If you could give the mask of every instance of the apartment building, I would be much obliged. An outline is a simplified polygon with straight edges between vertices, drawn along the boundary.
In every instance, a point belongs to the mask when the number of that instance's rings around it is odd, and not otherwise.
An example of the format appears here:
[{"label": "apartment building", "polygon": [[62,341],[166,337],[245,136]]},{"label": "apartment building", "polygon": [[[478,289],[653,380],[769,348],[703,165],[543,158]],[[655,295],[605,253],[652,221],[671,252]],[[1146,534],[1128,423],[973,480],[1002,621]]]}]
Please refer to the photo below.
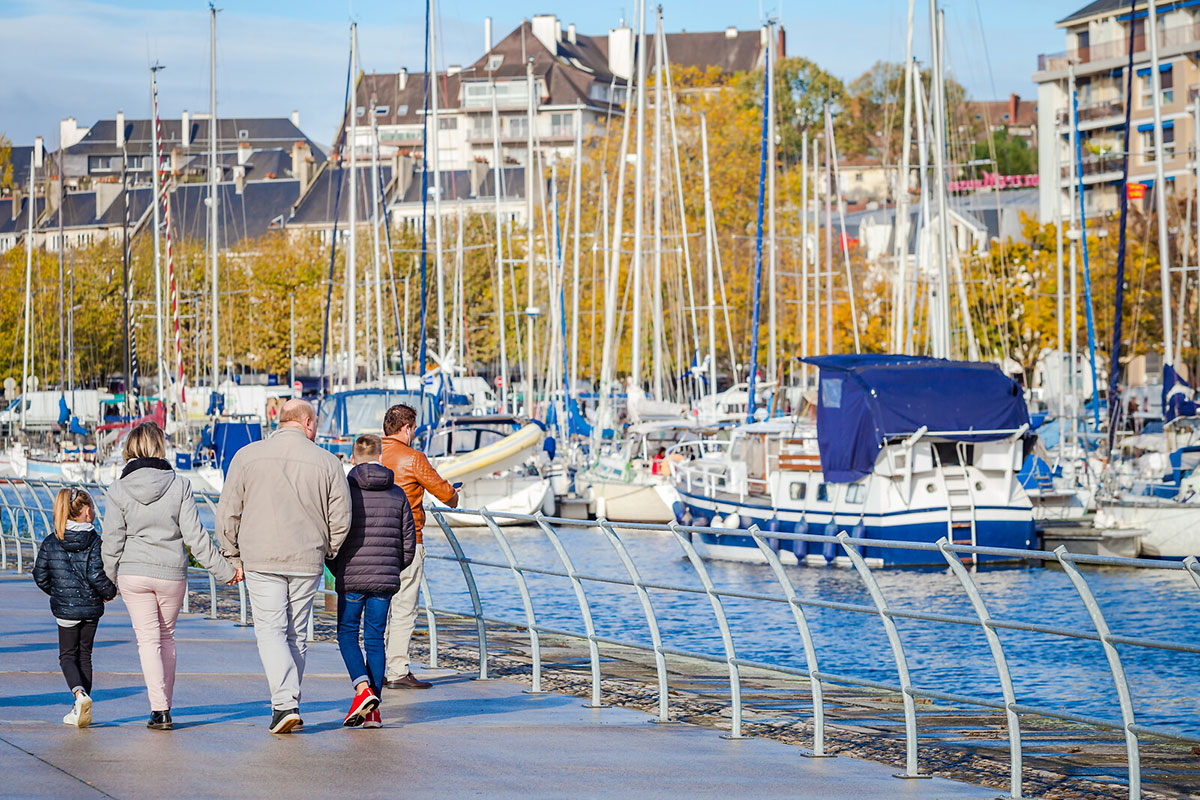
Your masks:
[{"label": "apartment building", "polygon": [[[527,161],[529,87],[527,81],[527,61],[531,61],[534,86],[534,137],[544,158],[570,154],[578,125],[586,131],[621,112],[636,65],[637,40],[633,28],[622,25],[600,36],[585,35],[552,15],[536,15],[493,43],[490,18],[485,21],[484,52],[472,65],[453,65],[433,75],[438,91],[438,169],[466,171],[474,164],[494,161],[493,103],[496,107],[503,165],[524,167]],[[422,152],[429,76],[402,69],[397,73],[374,73],[361,76],[356,85],[354,110],[357,120],[357,149],[361,158],[369,156],[373,114],[383,158],[399,155],[419,158]],[[766,28],[746,31],[733,28],[715,32],[666,33],[666,52],[673,69],[713,66],[731,74],[763,67],[768,33]],[[334,137],[333,152],[340,152],[347,137],[348,120],[344,118]],[[648,74],[652,74],[655,57],[653,37],[649,37],[646,57]],[[777,54],[784,55],[785,32],[778,30]]]},{"label": "apartment building", "polygon": [[[1038,70],[1033,77],[1038,86],[1039,216],[1044,223],[1053,219],[1056,196],[1066,216],[1071,181],[1069,135],[1072,118],[1068,79],[1069,65],[1075,69],[1084,205],[1088,214],[1107,214],[1119,209],[1128,52],[1131,42],[1134,54],[1129,154],[1129,182],[1152,186],[1155,175],[1153,96],[1145,1],[1136,3],[1131,14],[1129,1],[1095,0],[1056,24],[1065,31],[1066,51],[1039,56]],[[1200,84],[1200,5],[1192,0],[1156,3],[1163,128],[1163,166],[1168,193],[1193,191],[1193,107]],[[1059,175],[1055,175],[1055,151],[1058,155]]]}]

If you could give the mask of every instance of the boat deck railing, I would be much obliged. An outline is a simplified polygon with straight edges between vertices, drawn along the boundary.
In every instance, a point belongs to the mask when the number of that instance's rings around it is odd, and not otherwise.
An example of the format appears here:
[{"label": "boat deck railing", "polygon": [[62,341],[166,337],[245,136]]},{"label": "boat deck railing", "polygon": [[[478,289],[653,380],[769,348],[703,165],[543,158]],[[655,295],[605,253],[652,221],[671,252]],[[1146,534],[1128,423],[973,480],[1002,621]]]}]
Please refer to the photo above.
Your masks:
[{"label": "boat deck railing", "polygon": [[[1087,576],[1094,568],[1116,567],[1149,573],[1184,572],[1200,592],[1200,564],[1194,556],[1178,561],[1121,558],[1070,553],[1064,546],[1048,552],[978,546],[855,538],[845,532],[829,535],[764,532],[755,527],[736,531],[679,525],[620,523],[454,509],[454,519],[477,518],[478,526],[451,525],[446,516],[452,509],[430,508],[427,541],[440,532],[446,546],[426,555],[427,560],[457,565],[463,583],[457,587],[442,583],[431,587],[428,568],[420,586],[429,634],[431,666],[437,667],[439,620],[473,621],[480,679],[489,676],[489,625],[515,628],[528,637],[533,692],[541,691],[543,670],[541,636],[571,637],[587,644],[591,707],[601,707],[604,697],[602,647],[642,651],[652,656],[657,683],[657,718],[671,720],[667,659],[683,658],[720,665],[728,672],[730,739],[743,738],[743,670],[797,679],[812,697],[812,755],[826,756],[826,687],[854,687],[890,693],[902,703],[905,744],[905,777],[918,777],[918,700],[1002,713],[1006,729],[1011,797],[1022,797],[1022,720],[1037,717],[1120,733],[1124,740],[1128,796],[1140,798],[1143,780],[1139,750],[1149,739],[1200,746],[1200,736],[1183,730],[1140,722],[1124,665],[1148,650],[1200,655],[1200,644],[1149,638],[1112,629]],[[1036,633],[1061,642],[1092,641],[1103,651],[1120,718],[1078,714],[1047,702],[1019,702],[1000,632]],[[1080,627],[1048,624],[1031,603],[1032,620],[993,615],[972,566],[983,557],[1056,566],[1067,576],[1090,624]],[[982,631],[996,678],[991,691],[968,694],[915,684],[909,663],[932,654],[918,652],[900,636],[899,621],[957,626]],[[941,613],[892,605],[861,550],[867,547],[923,551],[945,562],[968,602],[972,613]],[[808,611],[831,610],[878,619],[885,631],[893,680],[825,670]],[[0,569],[30,570],[41,537],[51,530],[53,494],[64,485],[40,480],[0,480]],[[769,663],[739,656],[727,610],[730,600],[789,608],[804,657],[803,668]],[[780,541],[808,542],[838,548],[850,562],[870,602],[847,602],[795,584],[776,553]],[[773,593],[718,587],[692,541],[694,535],[750,537],[779,588]],[[667,640],[653,598],[664,595],[705,597],[712,613],[711,625],[722,644],[719,655],[675,646]],[[639,566],[649,560],[630,546],[639,534],[660,534],[676,542],[695,582],[690,585],[647,580]],[[599,614],[619,612],[626,623],[630,616],[627,606],[614,609],[589,601],[588,586],[620,586],[633,590],[649,641],[602,635]],[[571,627],[549,626],[538,616],[528,578],[541,575],[566,580],[571,590],[562,589],[566,602],[578,608],[578,624]],[[502,523],[522,525],[544,539],[556,556],[557,567],[521,559]],[[580,541],[610,549],[621,569],[615,574],[597,574],[581,567]],[[489,558],[467,553],[461,534],[464,526],[493,539],[501,558]],[[440,607],[438,597],[465,590],[471,608],[466,610]],[[519,619],[503,619],[496,607],[510,608],[513,588],[520,599]],[[244,584],[238,584],[236,604],[242,623],[248,615]],[[209,577],[210,615],[216,616],[219,589]],[[197,492],[198,503],[215,513],[217,496]],[[482,570],[507,574],[512,582],[478,579]],[[88,486],[100,507],[103,503],[102,487]]]}]

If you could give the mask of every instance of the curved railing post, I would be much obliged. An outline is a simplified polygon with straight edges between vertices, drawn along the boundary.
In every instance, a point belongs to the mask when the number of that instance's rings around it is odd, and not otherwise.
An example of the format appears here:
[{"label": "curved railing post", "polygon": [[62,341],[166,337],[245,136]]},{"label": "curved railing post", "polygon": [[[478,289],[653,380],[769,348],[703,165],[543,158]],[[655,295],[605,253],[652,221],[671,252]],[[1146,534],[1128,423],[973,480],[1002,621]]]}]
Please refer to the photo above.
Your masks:
[{"label": "curved railing post", "polygon": [[821,679],[817,677],[818,665],[815,646],[807,620],[793,585],[777,555],[765,538],[755,523],[748,530],[779,582],[793,614],[802,640],[812,697],[814,717],[814,742],[811,757],[832,758],[836,756],[824,753],[824,716],[823,690]]},{"label": "curved railing post", "polygon": [[429,635],[429,661],[428,666],[432,669],[438,669],[438,644],[436,614],[433,610],[434,604],[427,580],[427,573],[422,569],[420,584],[420,592],[423,598]]},{"label": "curved railing post", "polygon": [[524,574],[508,541],[493,517],[486,509],[481,512],[487,526],[494,536],[509,565],[521,597],[526,618],[532,657],[532,685],[528,693],[541,694],[541,666],[540,643],[535,612]]},{"label": "curved railing post", "polygon": [[856,546],[849,542],[850,536],[843,531],[837,534],[837,538],[858,572],[876,608],[885,630],[895,661],[902,694],[906,735],[906,770],[896,777],[911,778],[926,778],[918,771],[917,730],[915,705],[905,652],[894,621],[890,614],[886,601],[876,580]]},{"label": "curved railing post", "polygon": [[1097,632],[1112,674],[1121,711],[1129,774],[1129,800],[1138,800],[1141,796],[1141,779],[1139,745],[1137,735],[1133,728],[1135,721],[1131,695],[1128,682],[1119,653],[1111,640],[1111,632],[1101,609],[1087,582],[1073,561],[1072,554],[1062,544],[1052,552],[1076,589]]},{"label": "curved railing post", "polygon": [[470,597],[477,626],[477,639],[479,654],[479,680],[487,680],[487,647],[486,628],[480,598],[472,572],[459,542],[451,527],[437,509],[430,512],[439,525],[445,535],[459,565],[463,573]]},{"label": "curved railing post", "polygon": [[211,573],[207,573],[210,592],[210,612],[207,618],[216,620],[218,618],[217,599],[217,587],[215,578]]},{"label": "curved railing post", "polygon": [[245,627],[249,625],[247,617],[247,594],[244,580],[237,583],[239,599],[239,619],[238,626]]},{"label": "curved railing post", "polygon": [[1189,555],[1182,560],[1186,571],[1196,585],[1200,590],[1200,563],[1195,555]]},{"label": "curved railing post", "polygon": [[679,528],[677,522],[672,521],[668,526],[700,579],[710,602],[720,633],[728,665],[731,696],[731,733],[725,738],[736,739],[747,738],[742,735],[742,709],[740,676],[735,647],[721,598],[717,593],[709,572],[692,544]]},{"label": "curved railing post", "polygon": [[668,685],[665,658],[659,626],[649,595],[641,580],[639,572],[627,549],[607,520],[602,518],[598,523],[606,538],[620,559],[633,584],[647,621],[651,637],[657,673],[659,694],[659,712],[657,721],[663,723],[670,722],[669,711]]},{"label": "curved railing post", "polygon": [[568,575],[578,603],[585,629],[588,645],[592,679],[592,692],[591,703],[584,706],[591,708],[603,708],[601,689],[601,673],[598,647],[594,622],[589,603],[582,582],[579,578],[572,561],[556,530],[546,522],[542,513],[538,511],[535,517],[538,525],[554,548]]},{"label": "curved railing post", "polygon": [[[48,515],[46,509],[43,505],[42,500],[38,494],[37,488],[33,486],[34,482],[41,485],[41,488],[48,493],[51,491],[47,483],[40,479],[33,482],[27,481],[27,483],[30,487],[30,492],[37,507],[37,510],[42,519],[45,534],[48,534],[53,528],[52,512]],[[31,533],[31,542],[37,538]],[[37,548],[35,543],[34,548],[36,553]],[[51,510],[53,504],[53,500],[51,500]]]},{"label": "curved railing post", "polygon": [[1005,711],[1010,747],[1010,798],[1022,798],[1022,748],[1019,716],[1014,709],[1016,702],[1014,687],[1000,638],[991,622],[990,613],[971,575],[957,554],[948,549],[950,542],[944,537],[936,542],[951,570],[961,583],[978,618],[988,643],[997,671],[1005,704]]}]

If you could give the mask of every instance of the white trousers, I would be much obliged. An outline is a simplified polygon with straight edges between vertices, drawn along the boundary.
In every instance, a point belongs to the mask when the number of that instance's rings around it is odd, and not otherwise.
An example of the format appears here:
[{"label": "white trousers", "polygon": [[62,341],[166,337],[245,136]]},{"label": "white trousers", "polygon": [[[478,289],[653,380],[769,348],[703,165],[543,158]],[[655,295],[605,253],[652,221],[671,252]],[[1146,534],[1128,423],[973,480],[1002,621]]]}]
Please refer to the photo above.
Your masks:
[{"label": "white trousers", "polygon": [[321,575],[303,576],[245,572],[246,589],[250,600],[259,655],[269,684],[272,709],[287,710],[299,707],[306,654],[305,634],[314,599],[322,579]]},{"label": "white trousers", "polygon": [[386,680],[393,680],[402,678],[410,672],[409,646],[416,621],[419,591],[423,573],[423,564],[425,556],[425,548],[423,544],[417,544],[413,561],[401,574],[400,589],[392,598],[386,635]]}]

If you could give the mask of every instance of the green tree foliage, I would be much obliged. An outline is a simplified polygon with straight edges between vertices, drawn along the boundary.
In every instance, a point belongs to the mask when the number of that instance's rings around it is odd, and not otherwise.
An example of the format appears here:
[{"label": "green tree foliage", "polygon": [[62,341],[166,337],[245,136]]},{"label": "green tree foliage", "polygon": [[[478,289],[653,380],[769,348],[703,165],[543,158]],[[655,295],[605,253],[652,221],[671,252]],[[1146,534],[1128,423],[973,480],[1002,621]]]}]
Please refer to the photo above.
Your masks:
[{"label": "green tree foliage", "polygon": [[10,140],[2,133],[0,133],[0,190],[13,188],[12,144]]},{"label": "green tree foliage", "polygon": [[1037,172],[1037,159],[1036,152],[1030,149],[1023,138],[1011,136],[1006,128],[994,130],[990,142],[986,139],[975,144],[973,150],[974,160],[994,160],[994,164],[990,164],[978,171],[998,172],[1003,175],[1022,175]]}]

